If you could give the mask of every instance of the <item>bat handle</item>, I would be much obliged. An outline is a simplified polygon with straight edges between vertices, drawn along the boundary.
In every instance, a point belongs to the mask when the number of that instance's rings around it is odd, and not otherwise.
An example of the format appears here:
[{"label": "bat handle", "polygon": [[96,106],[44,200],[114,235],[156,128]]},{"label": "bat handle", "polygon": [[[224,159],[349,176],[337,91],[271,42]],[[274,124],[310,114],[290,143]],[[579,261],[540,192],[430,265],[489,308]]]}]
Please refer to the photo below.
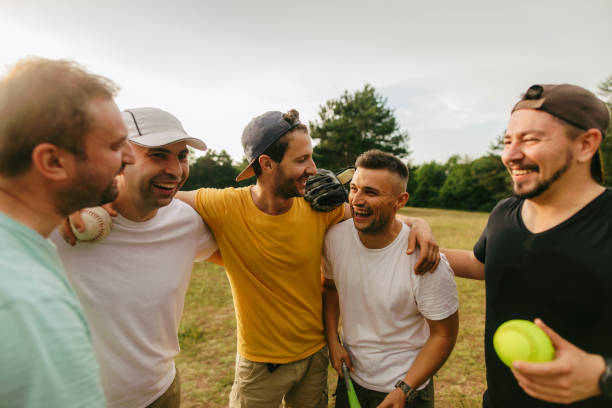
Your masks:
[{"label": "bat handle", "polygon": [[348,368],[344,362],[342,364],[342,368],[343,374],[345,378],[345,380],[350,379],[349,369]]}]

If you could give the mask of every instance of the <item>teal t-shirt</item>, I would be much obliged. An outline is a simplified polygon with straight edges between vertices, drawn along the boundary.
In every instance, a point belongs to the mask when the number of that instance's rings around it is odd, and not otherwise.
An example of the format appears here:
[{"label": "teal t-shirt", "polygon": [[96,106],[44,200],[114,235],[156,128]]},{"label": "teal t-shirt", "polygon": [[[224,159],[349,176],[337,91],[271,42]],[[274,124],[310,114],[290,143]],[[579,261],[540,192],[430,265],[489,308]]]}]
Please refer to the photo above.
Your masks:
[{"label": "teal t-shirt", "polygon": [[0,213],[0,406],[5,407],[63,407],[105,407],[105,402],[100,379],[99,368],[92,347],[89,329],[84,314],[76,296],[66,278],[62,263],[53,244],[31,229]]}]

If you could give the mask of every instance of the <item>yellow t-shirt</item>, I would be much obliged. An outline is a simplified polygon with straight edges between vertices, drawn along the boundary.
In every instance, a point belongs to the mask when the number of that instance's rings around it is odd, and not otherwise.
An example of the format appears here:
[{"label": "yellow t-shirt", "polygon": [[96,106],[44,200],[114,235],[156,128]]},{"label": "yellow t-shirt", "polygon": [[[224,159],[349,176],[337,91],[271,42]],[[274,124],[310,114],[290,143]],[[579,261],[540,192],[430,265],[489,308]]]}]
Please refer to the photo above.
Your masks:
[{"label": "yellow t-shirt", "polygon": [[317,212],[302,198],[295,198],[290,210],[280,215],[269,215],[258,209],[251,198],[250,187],[235,189],[200,189],[196,195],[196,209],[214,233],[222,255],[232,290],[238,329],[238,352],[249,360],[270,363],[287,363],[308,357],[320,349],[325,343],[323,328],[320,265],[324,236],[328,228],[342,219],[344,211],[343,205],[330,212]]}]

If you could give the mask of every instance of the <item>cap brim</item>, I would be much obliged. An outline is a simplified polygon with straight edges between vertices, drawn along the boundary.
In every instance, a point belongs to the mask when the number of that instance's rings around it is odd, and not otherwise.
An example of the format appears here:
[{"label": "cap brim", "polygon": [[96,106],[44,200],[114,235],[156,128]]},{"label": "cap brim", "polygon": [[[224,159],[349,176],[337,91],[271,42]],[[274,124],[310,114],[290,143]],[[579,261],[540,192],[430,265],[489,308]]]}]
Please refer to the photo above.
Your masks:
[{"label": "cap brim", "polygon": [[206,150],[207,148],[206,144],[200,139],[183,134],[172,132],[162,132],[141,136],[137,136],[130,139],[131,142],[147,147],[159,147],[183,141],[189,146],[202,151]]},{"label": "cap brim", "polygon": [[236,177],[236,181],[241,181],[249,178],[255,176],[255,173],[251,163],[244,169],[243,169],[241,173]]}]

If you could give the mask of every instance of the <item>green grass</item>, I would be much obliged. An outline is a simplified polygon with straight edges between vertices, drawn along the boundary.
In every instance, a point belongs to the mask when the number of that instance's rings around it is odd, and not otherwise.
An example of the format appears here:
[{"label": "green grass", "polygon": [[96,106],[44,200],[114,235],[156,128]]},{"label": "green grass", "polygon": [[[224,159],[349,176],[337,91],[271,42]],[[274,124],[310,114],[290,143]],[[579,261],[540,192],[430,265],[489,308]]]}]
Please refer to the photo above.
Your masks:
[{"label": "green grass", "polygon": [[[236,327],[230,288],[224,270],[220,267],[206,263],[196,263],[194,267],[190,286],[187,296],[179,336],[182,351],[175,361],[181,373],[182,387],[182,406],[187,408],[202,407],[223,407],[227,405],[233,378],[236,349]],[[483,346],[484,314],[485,305],[484,282],[459,279],[457,281],[460,298],[460,329],[457,343],[452,354],[435,379],[436,397],[436,408],[481,407],[481,394],[485,388],[485,376]],[[431,209],[407,208],[402,211],[407,215],[425,218],[429,222],[441,247],[471,249],[485,226],[488,214],[468,212]],[[333,406],[333,394],[337,377],[335,370],[329,368],[330,406]]]}]

